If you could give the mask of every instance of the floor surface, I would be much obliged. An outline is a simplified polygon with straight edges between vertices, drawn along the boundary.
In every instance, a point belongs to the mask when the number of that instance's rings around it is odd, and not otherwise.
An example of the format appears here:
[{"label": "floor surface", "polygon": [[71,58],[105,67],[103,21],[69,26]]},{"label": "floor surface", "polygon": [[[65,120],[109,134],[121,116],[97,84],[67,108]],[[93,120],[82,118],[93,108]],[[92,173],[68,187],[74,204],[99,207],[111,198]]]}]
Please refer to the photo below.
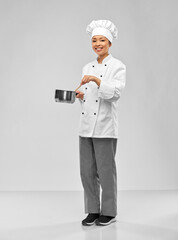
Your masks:
[{"label": "floor surface", "polygon": [[81,221],[85,216],[84,211],[83,192],[0,192],[0,240],[86,240],[159,240],[178,240],[178,190],[174,191],[118,191],[118,211],[117,222],[105,227],[97,226],[85,227],[81,225]]}]

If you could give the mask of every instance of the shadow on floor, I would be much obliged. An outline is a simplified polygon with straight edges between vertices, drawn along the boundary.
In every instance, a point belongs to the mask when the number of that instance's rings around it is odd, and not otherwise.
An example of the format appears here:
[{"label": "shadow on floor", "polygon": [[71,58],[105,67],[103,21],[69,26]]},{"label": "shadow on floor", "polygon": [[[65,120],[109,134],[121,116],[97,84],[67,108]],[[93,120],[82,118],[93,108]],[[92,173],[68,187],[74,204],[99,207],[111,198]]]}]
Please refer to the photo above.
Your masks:
[{"label": "shadow on floor", "polygon": [[145,224],[141,224],[128,222],[122,222],[118,221],[108,226],[96,226],[86,227],[82,226],[80,222],[61,223],[57,224],[42,226],[34,226],[26,228],[22,228],[10,230],[0,231],[0,240],[61,240],[71,240],[75,239],[80,240],[123,240],[121,239],[127,240],[131,240],[140,239],[144,240],[151,239],[155,240],[159,239],[164,240],[178,240],[178,230],[175,229],[165,228],[158,226],[153,226]]}]

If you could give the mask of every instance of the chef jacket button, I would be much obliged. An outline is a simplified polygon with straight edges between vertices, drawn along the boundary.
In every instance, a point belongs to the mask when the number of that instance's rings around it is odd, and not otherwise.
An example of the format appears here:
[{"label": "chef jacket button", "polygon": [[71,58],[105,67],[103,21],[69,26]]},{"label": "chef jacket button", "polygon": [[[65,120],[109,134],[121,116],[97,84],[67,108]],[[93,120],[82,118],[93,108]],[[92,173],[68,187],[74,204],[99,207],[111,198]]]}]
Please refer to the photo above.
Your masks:
[{"label": "chef jacket button", "polygon": [[85,100],[84,101],[85,103]]},{"label": "chef jacket button", "polygon": [[99,90],[99,85],[98,88]]},{"label": "chef jacket button", "polygon": [[94,68],[94,65],[93,66]]},{"label": "chef jacket button", "polygon": [[85,88],[86,90],[88,89],[86,88]]},{"label": "chef jacket button", "polygon": [[99,76],[102,77],[102,75]]},{"label": "chef jacket button", "polygon": [[107,66],[107,64],[104,65]]},{"label": "chef jacket button", "polygon": [[98,102],[98,100],[95,101]]},{"label": "chef jacket button", "polygon": [[96,113],[93,114],[96,115]]},{"label": "chef jacket button", "polygon": [[81,113],[84,114],[84,112]]}]

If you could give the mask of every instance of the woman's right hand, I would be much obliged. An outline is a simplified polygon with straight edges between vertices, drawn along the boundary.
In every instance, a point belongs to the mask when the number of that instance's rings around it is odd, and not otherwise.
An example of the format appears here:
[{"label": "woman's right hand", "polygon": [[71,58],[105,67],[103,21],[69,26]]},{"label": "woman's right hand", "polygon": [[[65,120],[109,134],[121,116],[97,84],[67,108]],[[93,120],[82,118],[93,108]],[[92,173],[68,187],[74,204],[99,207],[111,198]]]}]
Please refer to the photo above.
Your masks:
[{"label": "woman's right hand", "polygon": [[76,96],[76,98],[81,98],[79,99],[83,100],[84,94],[83,92],[77,90],[76,93],[78,93]]}]

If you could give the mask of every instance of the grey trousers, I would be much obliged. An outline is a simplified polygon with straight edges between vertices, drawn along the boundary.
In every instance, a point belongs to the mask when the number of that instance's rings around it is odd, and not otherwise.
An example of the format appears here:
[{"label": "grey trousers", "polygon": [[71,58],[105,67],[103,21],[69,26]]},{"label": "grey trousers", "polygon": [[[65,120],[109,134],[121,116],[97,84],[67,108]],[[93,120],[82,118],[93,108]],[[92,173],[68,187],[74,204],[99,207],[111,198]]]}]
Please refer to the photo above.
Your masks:
[{"label": "grey trousers", "polygon": [[[117,144],[117,139],[111,138],[93,138],[83,137],[79,136],[79,141],[80,163],[80,171],[81,179],[84,190],[84,199],[85,213],[100,213],[107,216],[117,216],[117,176],[115,160],[115,156]],[[101,198],[101,205],[100,202],[100,186],[102,191]]]}]

